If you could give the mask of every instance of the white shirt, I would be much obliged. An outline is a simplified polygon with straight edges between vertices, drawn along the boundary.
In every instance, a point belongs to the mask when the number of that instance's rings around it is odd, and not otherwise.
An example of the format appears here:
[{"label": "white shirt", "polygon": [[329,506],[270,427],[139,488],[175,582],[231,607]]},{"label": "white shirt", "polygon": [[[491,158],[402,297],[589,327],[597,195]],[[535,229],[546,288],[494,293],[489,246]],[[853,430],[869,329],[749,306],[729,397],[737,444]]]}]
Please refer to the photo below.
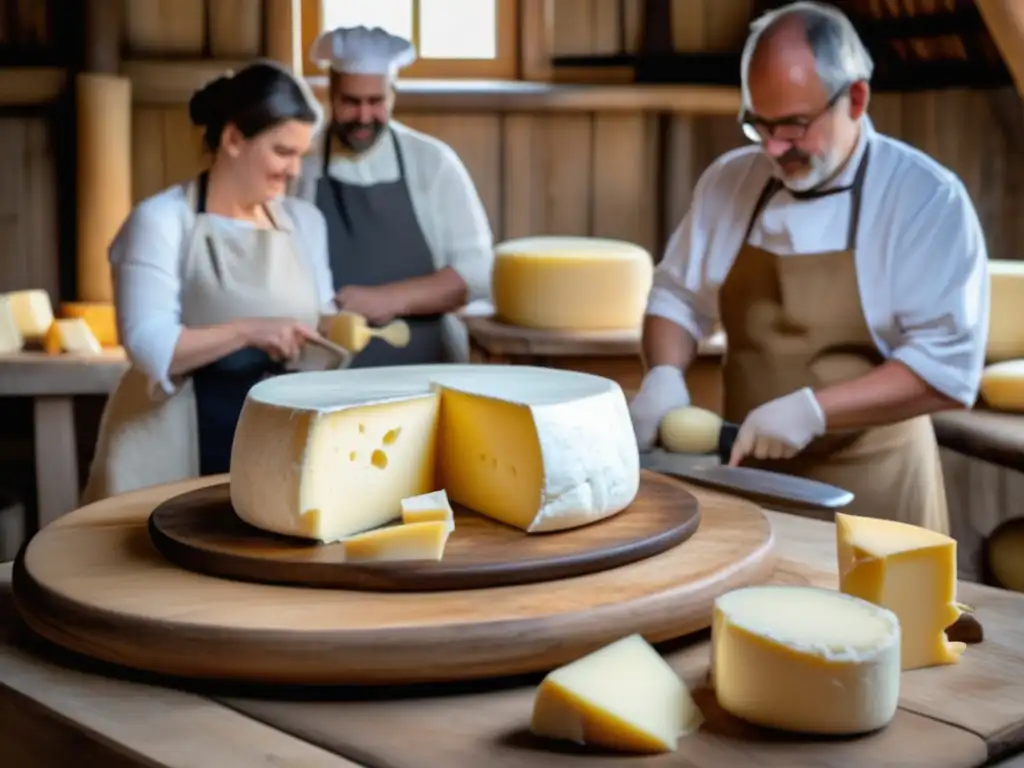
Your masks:
[{"label": "white shirt", "polygon": [[[851,185],[867,142],[872,147],[863,187],[856,257],[858,288],[867,323],[882,356],[901,361],[937,390],[970,407],[977,397],[988,332],[989,300],[988,258],[983,232],[969,195],[956,175],[920,151],[876,131],[867,117],[854,156],[832,186]],[[683,327],[698,340],[705,338],[718,321],[718,293],[742,245],[743,237],[754,206],[773,170],[759,147],[754,144],[725,154],[710,165],[695,187],[693,204],[669,242],[663,260],[658,264],[646,314],[664,317]],[[749,243],[783,256],[846,249],[852,194],[838,194],[800,202],[783,189],[774,195],[755,222]]]},{"label": "white shirt", "polygon": [[[168,373],[178,338],[183,328],[181,317],[181,270],[197,215],[188,197],[188,182],[167,189],[139,203],[127,218],[110,246],[109,254],[115,291],[116,314],[121,342],[135,367],[147,375],[154,391],[158,387],[169,393],[175,390]],[[304,201],[293,198],[282,198],[278,202],[291,219],[299,251],[309,261],[325,313],[335,312],[333,282],[328,262],[326,222],[318,208]],[[209,214],[213,226],[224,229],[227,238],[232,228],[258,226],[252,223]],[[254,316],[260,308],[253,307]]]},{"label": "white shirt", "polygon": [[[444,142],[392,120],[389,125],[401,145],[407,184],[414,213],[433,257],[435,270],[451,267],[466,282],[468,294],[465,303],[490,298],[493,260],[493,237],[485,209],[469,173],[456,153]],[[400,177],[394,143],[385,133],[373,148],[356,157],[335,157],[329,162],[328,172],[332,178],[353,185],[371,185],[395,181]],[[314,149],[304,158],[302,173],[293,192],[303,199],[315,203],[318,180],[322,177],[323,135],[314,140]],[[468,342],[464,328],[451,315],[445,318],[446,345],[455,360],[468,360]]]}]

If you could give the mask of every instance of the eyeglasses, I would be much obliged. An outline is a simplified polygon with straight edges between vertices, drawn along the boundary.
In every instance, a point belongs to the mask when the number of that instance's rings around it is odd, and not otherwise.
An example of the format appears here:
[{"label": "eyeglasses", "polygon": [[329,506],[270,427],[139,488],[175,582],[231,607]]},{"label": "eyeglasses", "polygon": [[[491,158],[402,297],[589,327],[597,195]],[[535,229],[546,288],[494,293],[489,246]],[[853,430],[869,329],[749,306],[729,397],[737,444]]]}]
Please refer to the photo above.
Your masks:
[{"label": "eyeglasses", "polygon": [[768,120],[755,116],[746,109],[742,114],[740,120],[744,135],[751,141],[755,143],[762,143],[767,140],[772,139],[789,142],[794,142],[802,140],[813,124],[833,109],[838,102],[849,90],[852,84],[848,84],[839,89],[819,112],[809,117],[785,118],[775,121]]}]

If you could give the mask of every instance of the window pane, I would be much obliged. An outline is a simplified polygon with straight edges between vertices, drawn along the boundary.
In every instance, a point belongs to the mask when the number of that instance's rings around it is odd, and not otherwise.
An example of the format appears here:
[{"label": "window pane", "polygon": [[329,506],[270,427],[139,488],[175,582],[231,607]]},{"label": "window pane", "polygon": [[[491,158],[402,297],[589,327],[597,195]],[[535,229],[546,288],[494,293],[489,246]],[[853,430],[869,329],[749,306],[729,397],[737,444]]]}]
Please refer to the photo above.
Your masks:
[{"label": "window pane", "polygon": [[420,0],[419,55],[424,58],[443,59],[494,59],[497,53],[496,0]]},{"label": "window pane", "polygon": [[369,27],[380,27],[391,33],[411,40],[413,32],[413,0],[322,0],[322,22],[324,29],[332,29],[338,27],[349,27],[363,25]]}]

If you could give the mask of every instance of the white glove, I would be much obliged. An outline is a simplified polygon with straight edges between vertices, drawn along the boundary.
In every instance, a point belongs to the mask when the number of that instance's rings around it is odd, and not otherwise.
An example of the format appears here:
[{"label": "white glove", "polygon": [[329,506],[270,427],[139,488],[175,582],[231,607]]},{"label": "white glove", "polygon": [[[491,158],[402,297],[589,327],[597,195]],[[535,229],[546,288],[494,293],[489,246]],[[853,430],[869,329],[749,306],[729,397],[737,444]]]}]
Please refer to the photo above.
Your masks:
[{"label": "white glove", "polygon": [[656,441],[661,420],[669,410],[690,405],[690,398],[682,371],[674,365],[660,365],[651,369],[644,377],[640,389],[630,404],[630,413],[639,448],[643,451],[649,450]]},{"label": "white glove", "polygon": [[823,435],[826,430],[825,416],[811,388],[805,388],[768,402],[751,411],[741,425],[733,447],[730,465],[735,466],[749,454],[759,459],[781,459],[790,458],[800,452],[816,437]]}]

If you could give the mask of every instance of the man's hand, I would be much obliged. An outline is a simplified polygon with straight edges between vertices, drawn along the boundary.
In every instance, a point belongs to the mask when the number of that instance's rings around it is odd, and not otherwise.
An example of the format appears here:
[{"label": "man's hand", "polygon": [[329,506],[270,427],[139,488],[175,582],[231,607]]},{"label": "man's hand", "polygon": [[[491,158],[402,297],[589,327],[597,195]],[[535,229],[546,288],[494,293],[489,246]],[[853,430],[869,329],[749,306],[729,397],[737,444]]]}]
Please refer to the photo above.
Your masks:
[{"label": "man's hand", "polygon": [[730,466],[736,466],[749,454],[759,459],[781,459],[790,458],[805,448],[814,438],[824,434],[826,429],[825,416],[811,388],[804,388],[790,394],[768,402],[751,411],[741,425],[731,453]]},{"label": "man's hand", "polygon": [[690,398],[681,369],[671,364],[653,367],[644,378],[640,389],[630,404],[630,413],[639,448],[643,451],[649,450],[654,444],[657,438],[661,420],[668,411],[690,405]]},{"label": "man's hand", "polygon": [[339,291],[336,296],[336,302],[341,310],[352,312],[364,316],[371,325],[384,325],[400,314],[394,291],[388,286],[346,286]]}]

